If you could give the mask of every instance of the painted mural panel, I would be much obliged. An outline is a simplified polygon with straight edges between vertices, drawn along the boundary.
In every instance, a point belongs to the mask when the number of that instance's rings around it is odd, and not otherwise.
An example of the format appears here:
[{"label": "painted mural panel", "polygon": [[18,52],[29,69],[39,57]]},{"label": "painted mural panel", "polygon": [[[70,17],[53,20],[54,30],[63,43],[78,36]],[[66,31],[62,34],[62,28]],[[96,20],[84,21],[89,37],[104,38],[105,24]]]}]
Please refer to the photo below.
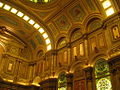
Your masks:
[{"label": "painted mural panel", "polygon": [[18,23],[14,20],[9,17],[5,16],[0,16],[0,20],[1,19],[15,26],[18,26]]},{"label": "painted mural panel", "polygon": [[38,35],[35,36],[39,44],[43,44],[43,42],[42,38]]},{"label": "painted mural panel", "polygon": [[96,9],[95,5],[92,3],[94,3],[93,0],[86,0],[87,3],[89,7],[92,11],[95,11]]},{"label": "painted mural panel", "polygon": [[84,18],[86,15],[85,11],[84,10],[80,5],[76,5],[76,6],[72,8],[69,12],[73,20],[73,21],[78,22],[82,22]]},{"label": "painted mural panel", "polygon": [[59,32],[58,31],[54,25],[55,24],[49,24],[50,29],[55,36],[58,35]]},{"label": "painted mural panel", "polygon": [[34,49],[36,48],[36,42],[35,44],[34,40],[30,40],[29,42]]},{"label": "painted mural panel", "polygon": [[60,30],[65,30],[65,31],[69,30],[70,26],[71,26],[69,20],[68,22],[68,18],[64,15],[60,16],[56,21],[55,19],[55,22],[57,26]]}]

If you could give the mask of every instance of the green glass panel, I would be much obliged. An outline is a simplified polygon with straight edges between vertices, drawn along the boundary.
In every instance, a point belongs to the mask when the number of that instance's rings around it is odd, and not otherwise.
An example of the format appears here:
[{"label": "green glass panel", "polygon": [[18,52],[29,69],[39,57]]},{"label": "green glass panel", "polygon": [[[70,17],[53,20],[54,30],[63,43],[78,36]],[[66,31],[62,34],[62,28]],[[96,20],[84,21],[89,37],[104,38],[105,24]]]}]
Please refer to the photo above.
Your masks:
[{"label": "green glass panel", "polygon": [[112,90],[112,84],[111,86],[110,76],[102,78],[99,79],[96,79],[96,86],[97,90]]},{"label": "green glass panel", "polygon": [[58,90],[66,90],[67,85],[67,81],[65,72],[63,72],[59,75],[58,80]]},{"label": "green glass panel", "polygon": [[102,76],[109,75],[110,74],[109,71],[109,67],[107,62],[103,59],[100,59],[96,62],[95,67],[95,74],[96,78]]}]

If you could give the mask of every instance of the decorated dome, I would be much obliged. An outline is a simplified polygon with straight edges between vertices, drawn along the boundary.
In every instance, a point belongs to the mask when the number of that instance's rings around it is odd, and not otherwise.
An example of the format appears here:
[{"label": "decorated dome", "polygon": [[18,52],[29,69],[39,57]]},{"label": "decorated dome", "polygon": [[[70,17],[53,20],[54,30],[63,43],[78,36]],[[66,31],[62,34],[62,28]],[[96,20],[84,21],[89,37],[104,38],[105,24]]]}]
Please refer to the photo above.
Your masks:
[{"label": "decorated dome", "polygon": [[55,0],[28,0],[35,3],[48,3],[53,1]]}]

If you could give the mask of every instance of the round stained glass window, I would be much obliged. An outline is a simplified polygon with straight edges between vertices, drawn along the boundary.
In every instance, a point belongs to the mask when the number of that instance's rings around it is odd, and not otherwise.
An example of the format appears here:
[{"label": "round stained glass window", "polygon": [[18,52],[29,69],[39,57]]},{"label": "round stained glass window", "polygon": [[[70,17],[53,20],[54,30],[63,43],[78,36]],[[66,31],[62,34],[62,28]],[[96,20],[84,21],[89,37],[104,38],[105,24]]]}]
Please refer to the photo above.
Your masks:
[{"label": "round stained glass window", "polygon": [[106,78],[101,78],[97,83],[97,90],[111,90],[112,87],[111,84],[110,80]]}]

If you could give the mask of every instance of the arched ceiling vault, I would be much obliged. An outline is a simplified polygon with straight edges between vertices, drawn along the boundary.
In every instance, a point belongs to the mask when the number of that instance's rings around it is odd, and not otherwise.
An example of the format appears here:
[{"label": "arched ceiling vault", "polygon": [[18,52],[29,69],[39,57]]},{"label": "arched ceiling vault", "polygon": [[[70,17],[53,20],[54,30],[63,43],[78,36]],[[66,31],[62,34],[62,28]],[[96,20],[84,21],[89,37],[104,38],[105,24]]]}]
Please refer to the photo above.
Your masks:
[{"label": "arched ceiling vault", "polygon": [[[29,27],[30,25],[31,29],[30,30],[22,29],[23,30],[18,33],[28,33],[27,38],[32,39],[34,40],[29,42],[33,45],[33,50],[39,48],[39,44],[37,44],[36,40],[41,40],[38,38],[41,37],[44,43],[44,47],[45,45],[48,49],[50,44],[52,47],[52,49],[54,49],[56,45],[56,41],[58,40],[62,34],[66,35],[66,36],[69,41],[70,32],[76,28],[80,27],[80,30],[83,30],[84,34],[86,33],[86,28],[87,28],[86,24],[89,20],[91,16],[92,17],[94,18],[94,16],[100,18],[102,17],[103,19],[107,17],[108,15],[112,15],[114,12],[107,14],[104,8],[99,0],[55,0],[54,2],[43,4],[31,2],[30,0],[0,0],[1,2],[6,3],[12,7],[16,8],[19,12],[20,11],[31,18],[43,28],[47,34],[50,40],[51,41],[44,39],[43,33],[39,36],[40,37],[36,36],[37,33],[41,34],[38,32],[38,28],[37,31],[34,27],[34,25],[29,24],[29,21],[26,22],[23,18],[24,16],[23,17],[19,17],[19,21],[23,22],[21,23],[23,24],[27,24],[24,26]],[[14,17],[18,17],[17,13],[12,15],[17,15]],[[11,10],[11,9],[7,11],[6,12],[10,11],[9,12],[10,14]],[[47,44],[46,41],[49,42],[51,43],[49,44]],[[4,4],[2,7],[4,11]],[[38,45],[38,47],[34,46],[34,45]],[[12,17],[11,15],[9,18]],[[112,7],[111,5],[110,7]],[[24,31],[25,30],[27,31]],[[26,35],[25,36],[26,38]],[[34,44],[33,43],[34,41]]]},{"label": "arched ceiling vault", "polygon": [[[29,13],[24,11],[24,8],[23,10],[18,8],[20,8],[19,6],[15,7],[17,6],[10,3],[12,2],[5,2],[2,0],[1,1],[3,2],[0,2],[0,8],[2,9],[0,9],[2,13],[0,13],[1,17],[0,15],[1,22],[5,23],[4,24],[3,26],[5,25],[8,27],[9,26],[11,30],[12,32],[14,29],[14,33],[18,34],[16,32],[16,31],[22,34],[21,37],[19,33],[18,36],[19,36],[24,40],[28,42],[26,43],[30,43],[33,49],[37,49],[36,48],[40,46],[38,45],[43,45],[47,47],[45,49],[46,51],[51,50],[52,46],[51,48],[51,41],[52,35],[50,35],[50,32],[45,29],[47,29],[46,25],[44,25],[43,21],[37,19],[37,17],[34,18],[33,15],[34,17],[33,13],[32,15]],[[14,26],[12,25],[10,26],[10,24],[13,24],[14,24]],[[9,24],[9,25],[6,25],[7,23],[9,23]],[[30,31],[27,31],[28,30]]]}]

